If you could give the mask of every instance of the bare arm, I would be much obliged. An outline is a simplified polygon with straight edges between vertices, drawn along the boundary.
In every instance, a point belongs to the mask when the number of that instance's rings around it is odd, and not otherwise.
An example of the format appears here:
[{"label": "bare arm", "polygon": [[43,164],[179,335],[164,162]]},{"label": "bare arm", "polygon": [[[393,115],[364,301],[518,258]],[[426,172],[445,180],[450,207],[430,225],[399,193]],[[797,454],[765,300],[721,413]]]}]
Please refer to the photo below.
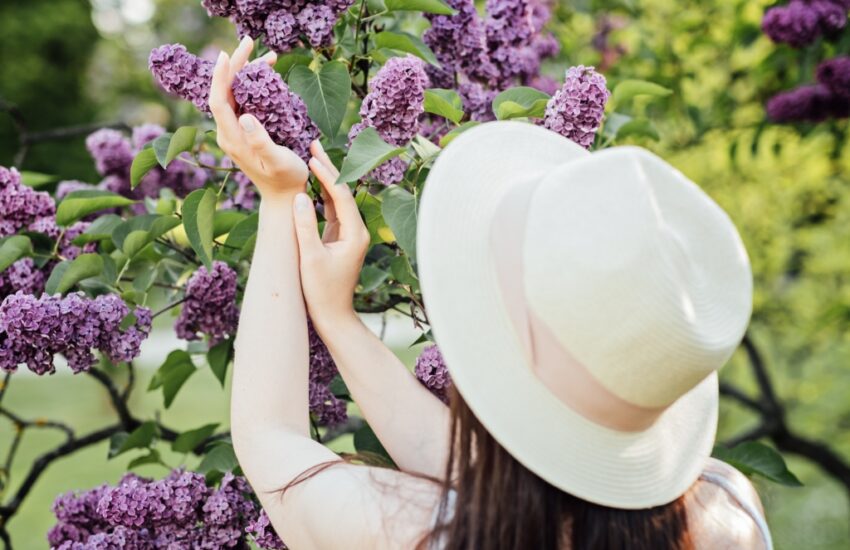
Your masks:
[{"label": "bare arm", "polygon": [[318,239],[315,214],[305,211],[297,220],[302,262],[302,284],[311,317],[318,332],[329,349],[352,395],[380,440],[396,463],[404,470],[436,477],[443,476],[448,455],[450,432],[448,408],[418,382],[392,352],[360,320],[352,307],[352,298],[369,241],[369,236],[348,186],[335,183],[338,173],[317,142],[311,150],[313,155],[309,166],[323,184],[327,222],[322,239]]},{"label": "bare arm", "polygon": [[258,187],[262,196],[256,247],[243,302],[237,341],[231,404],[231,424],[233,443],[241,466],[279,534],[293,548],[408,548],[427,530],[428,519],[437,501],[437,487],[396,472],[343,464],[330,468],[291,489],[283,498],[280,490],[302,473],[324,463],[339,461],[335,454],[309,437],[308,386],[308,349],[305,308],[301,292],[293,211],[314,211],[309,198],[302,193],[307,175],[307,167],[292,151],[274,144],[255,118],[244,115],[237,121],[230,89],[233,76],[249,56],[252,41],[245,40],[230,59],[222,54],[215,68],[209,103],[217,124],[219,143]]}]

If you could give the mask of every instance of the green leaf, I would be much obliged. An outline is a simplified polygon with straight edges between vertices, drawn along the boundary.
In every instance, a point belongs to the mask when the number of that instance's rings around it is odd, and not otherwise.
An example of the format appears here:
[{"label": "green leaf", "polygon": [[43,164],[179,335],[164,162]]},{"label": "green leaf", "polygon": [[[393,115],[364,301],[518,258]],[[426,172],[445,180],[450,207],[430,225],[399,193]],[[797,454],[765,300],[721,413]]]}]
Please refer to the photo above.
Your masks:
[{"label": "green leaf", "polygon": [[218,472],[225,473],[233,471],[239,466],[232,445],[229,443],[222,441],[213,446],[206,454],[197,469],[198,473],[206,474],[210,472]]},{"label": "green leaf", "polygon": [[149,244],[180,224],[180,219],[173,215],[163,216],[152,213],[133,217],[117,225],[112,233],[113,243],[126,254],[128,258],[132,258]]},{"label": "green leaf", "polygon": [[146,293],[152,286],[160,274],[159,263],[150,268],[146,268],[138,271],[135,276],[133,282],[133,289],[142,294]]},{"label": "green leaf", "polygon": [[195,140],[197,132],[197,128],[190,126],[184,126],[177,129],[171,137],[166,152],[164,160],[166,166],[180,154],[192,150]]},{"label": "green leaf", "polygon": [[117,194],[100,190],[82,190],[72,192],[65,197],[58,206],[56,216],[56,223],[61,226],[66,226],[71,224],[91,213],[110,208],[126,206],[138,202]]},{"label": "green leaf", "polygon": [[782,456],[772,448],[758,442],[751,441],[740,444],[731,449],[718,446],[714,448],[712,456],[730,464],[746,475],[756,474],[780,484],[794,487],[803,486],[796,476],[788,470],[787,466]]},{"label": "green leaf", "polygon": [[499,120],[506,120],[514,118],[529,117],[542,117],[545,113],[546,105],[551,97],[543,92],[530,87],[516,87],[504,91],[498,94],[493,100],[492,107],[494,113]]},{"label": "green leaf", "polygon": [[258,213],[253,213],[238,223],[231,229],[225,242],[224,251],[231,252],[240,259],[248,258],[252,253],[256,239],[258,224]]},{"label": "green leaf", "polygon": [[165,406],[168,409],[182,386],[193,373],[197,370],[192,362],[191,357],[188,353],[182,350],[175,350],[170,353],[164,363],[159,368],[152,378],[147,391],[151,391],[162,387]]},{"label": "green leaf", "polygon": [[117,456],[129,450],[137,448],[148,448],[159,434],[159,429],[155,422],[148,421],[143,423],[132,432],[127,435],[120,443],[112,456]]},{"label": "green leaf", "polygon": [[187,453],[191,452],[214,433],[219,424],[215,423],[213,424],[207,424],[199,428],[181,433],[172,444],[172,450],[179,453]]},{"label": "green leaf", "polygon": [[148,453],[133,459],[128,464],[126,469],[133,469],[142,465],[157,464],[165,465],[162,460],[159,452],[155,449],[150,449]]},{"label": "green leaf", "polygon": [[2,241],[0,245],[0,273],[6,269],[16,261],[32,252],[32,242],[28,237],[21,235],[14,235]]},{"label": "green leaf", "polygon": [[126,432],[121,431],[114,434],[110,437],[110,443],[108,453],[108,458],[112,458],[119,454],[119,450],[130,435]]},{"label": "green leaf", "polygon": [[391,242],[395,240],[394,236],[384,220],[381,208],[381,203],[380,199],[371,194],[365,189],[361,189],[356,195],[355,200],[368,230],[370,234],[370,244],[376,244],[384,242]]},{"label": "green leaf", "polygon": [[350,391],[347,386],[342,377],[337,375],[331,382],[328,387],[332,394],[337,397],[345,399],[350,399]]},{"label": "green leaf", "polygon": [[362,287],[362,292],[367,293],[371,292],[374,290],[389,277],[389,273],[371,264],[363,267],[360,274],[360,284]]},{"label": "green leaf", "polygon": [[110,238],[116,227],[124,221],[116,214],[106,214],[94,220],[91,224],[82,234],[78,236],[72,241],[75,245],[80,246],[92,242],[103,240]]},{"label": "green leaf", "polygon": [[213,233],[214,237],[218,237],[227,233],[238,223],[249,216],[243,212],[232,210],[221,210],[215,212]]},{"label": "green leaf", "polygon": [[22,183],[27,186],[37,189],[58,181],[61,179],[57,176],[31,171],[21,171],[20,174]]},{"label": "green leaf", "polygon": [[224,387],[227,369],[233,355],[233,339],[229,338],[217,344],[211,348],[207,354],[207,359],[213,373],[219,381],[222,387]]},{"label": "green leaf", "polygon": [[351,92],[351,79],[347,68],[341,61],[331,61],[323,65],[317,74],[308,67],[301,65],[293,66],[289,73],[288,82],[293,91],[303,99],[307,107],[309,117],[313,120],[325,136],[330,139],[336,136],[346,111]]},{"label": "green leaf", "polygon": [[387,31],[375,34],[374,39],[376,48],[385,48],[409,53],[414,55],[435,66],[439,66],[437,59],[432,50],[418,37],[411,34]]},{"label": "green leaf", "polygon": [[381,193],[382,203],[382,213],[385,220],[393,232],[399,245],[406,254],[414,261],[416,257],[416,241],[417,211],[416,198],[409,192],[398,186],[391,186]]},{"label": "green leaf", "polygon": [[622,139],[626,137],[646,137],[658,142],[660,138],[657,130],[651,121],[642,118],[640,119],[633,119],[625,123],[617,130],[616,139]]},{"label": "green leaf", "polygon": [[370,426],[364,425],[354,433],[353,441],[357,453],[374,455],[386,461],[390,464],[394,464],[389,454],[381,443],[376,435]]},{"label": "green leaf", "polygon": [[122,331],[126,330],[135,324],[138,320],[135,314],[131,311],[123,318],[119,325],[119,329]]},{"label": "green leaf", "polygon": [[145,175],[158,164],[156,153],[153,147],[149,147],[141,150],[135,157],[131,165],[130,175],[131,177],[131,189],[135,189]]},{"label": "green leaf", "polygon": [[93,253],[83,254],[71,261],[63,261],[55,267],[48,280],[45,286],[45,292],[51,295],[58,293],[63,294],[81,280],[99,275],[103,269],[103,260],[100,255]]},{"label": "green leaf", "polygon": [[166,133],[159,136],[152,141],[150,147],[154,152],[157,162],[162,168],[166,168],[168,163],[166,159],[169,146],[172,137],[172,133]]},{"label": "green leaf", "polygon": [[629,79],[620,82],[615,87],[612,94],[613,101],[618,107],[638,96],[642,96],[665,97],[671,95],[674,91],[649,81]]},{"label": "green leaf", "polygon": [[462,101],[459,95],[454,90],[434,88],[425,90],[424,103],[424,111],[441,116],[457,124],[458,124],[464,115]]},{"label": "green leaf", "polygon": [[407,256],[395,256],[390,262],[391,273],[394,279],[399,283],[418,288],[418,281],[413,271]]},{"label": "green leaf", "polygon": [[355,138],[343,163],[337,183],[349,183],[359,180],[373,169],[384,162],[399,155],[405,151],[405,147],[393,147],[382,140],[374,128],[369,127],[363,129]]},{"label": "green leaf", "polygon": [[216,193],[208,188],[196,190],[186,197],[182,208],[183,222],[190,245],[207,268],[211,268],[214,222],[213,224],[216,206]]},{"label": "green leaf", "polygon": [[302,65],[306,66],[312,62],[313,58],[306,50],[300,49],[302,50],[295,50],[285,55],[279,56],[274,68],[280,74],[285,78],[294,66]]},{"label": "green leaf", "polygon": [[386,8],[391,11],[420,11],[425,13],[429,13],[447,15],[453,15],[457,12],[452,9],[449,5],[442,0],[385,0]]},{"label": "green leaf", "polygon": [[613,140],[616,139],[618,131],[626,124],[632,120],[632,117],[630,116],[615,112],[613,112],[605,116],[605,121],[601,132],[603,137],[609,140]]},{"label": "green leaf", "polygon": [[462,133],[471,128],[481,123],[477,121],[468,121],[453,129],[443,136],[440,140],[439,145],[444,148],[455,138]]},{"label": "green leaf", "polygon": [[437,156],[441,151],[440,147],[421,135],[416,135],[412,141],[411,144],[419,157],[424,161],[429,161],[437,157]]}]

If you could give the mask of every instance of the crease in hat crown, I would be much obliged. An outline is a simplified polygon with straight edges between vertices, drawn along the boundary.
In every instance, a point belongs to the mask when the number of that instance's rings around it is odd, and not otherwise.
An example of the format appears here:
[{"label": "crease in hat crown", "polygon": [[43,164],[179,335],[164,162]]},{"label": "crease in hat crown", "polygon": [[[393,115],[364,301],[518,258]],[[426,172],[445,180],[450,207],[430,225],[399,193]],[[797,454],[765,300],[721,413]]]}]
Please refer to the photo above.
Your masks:
[{"label": "crease in hat crown", "polygon": [[526,298],[531,309],[547,324],[562,345],[609,390],[624,400],[642,407],[666,407],[728,361],[742,338],[751,314],[752,279],[748,259],[735,227],[724,212],[689,179],[647,151],[632,147],[620,147],[598,152],[557,168],[535,187],[528,212],[523,261]]}]

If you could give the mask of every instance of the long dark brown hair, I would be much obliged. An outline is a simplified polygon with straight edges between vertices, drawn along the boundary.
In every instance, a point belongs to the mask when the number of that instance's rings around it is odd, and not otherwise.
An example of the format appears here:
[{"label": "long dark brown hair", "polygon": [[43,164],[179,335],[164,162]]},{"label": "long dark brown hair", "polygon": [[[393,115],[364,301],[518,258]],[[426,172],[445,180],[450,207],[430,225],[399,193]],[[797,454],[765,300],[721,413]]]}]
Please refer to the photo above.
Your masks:
[{"label": "long dark brown hair", "polygon": [[523,466],[498,443],[479,421],[460,396],[455,391],[451,398],[452,446],[447,466],[437,524],[420,544],[418,549],[461,550],[622,550],[691,550],[694,546],[688,531],[687,516],[683,496],[670,504],[642,510],[624,510],[597,505],[578,498],[551,485]]},{"label": "long dark brown hair", "polygon": [[[459,394],[453,390],[451,397],[451,448],[444,478],[440,480],[418,474],[410,474],[442,485],[442,496],[437,513],[437,522],[418,544],[416,550],[692,550],[694,546],[688,528],[684,495],[670,504],[642,510],[626,510],[597,505],[576,497],[551,485],[523,466],[498,443],[478,420]],[[280,490],[281,499],[287,490],[338,464],[349,463],[380,465],[372,456],[349,455],[341,460],[320,464],[304,472]]]}]

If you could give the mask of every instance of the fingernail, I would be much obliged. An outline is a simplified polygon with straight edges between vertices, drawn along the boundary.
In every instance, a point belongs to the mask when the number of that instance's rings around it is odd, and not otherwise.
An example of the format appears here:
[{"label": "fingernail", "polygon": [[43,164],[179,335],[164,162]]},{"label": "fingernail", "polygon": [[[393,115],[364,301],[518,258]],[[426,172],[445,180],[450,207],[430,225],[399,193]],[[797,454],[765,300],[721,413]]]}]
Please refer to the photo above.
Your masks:
[{"label": "fingernail", "polygon": [[310,206],[311,202],[308,196],[303,193],[298,193],[295,198],[295,209],[298,211],[306,211]]},{"label": "fingernail", "polygon": [[240,125],[245,132],[252,132],[255,130],[255,126],[252,116],[244,115],[239,118]]},{"label": "fingernail", "polygon": [[267,62],[276,58],[276,53],[274,52],[269,52],[265,54],[259,59],[261,59]]},{"label": "fingernail", "polygon": [[252,38],[249,36],[244,36],[240,43],[240,47],[241,47],[252,42]]},{"label": "fingernail", "polygon": [[216,62],[216,66],[221,65],[219,64],[223,63],[226,58],[226,55],[224,51],[221,51]]}]

